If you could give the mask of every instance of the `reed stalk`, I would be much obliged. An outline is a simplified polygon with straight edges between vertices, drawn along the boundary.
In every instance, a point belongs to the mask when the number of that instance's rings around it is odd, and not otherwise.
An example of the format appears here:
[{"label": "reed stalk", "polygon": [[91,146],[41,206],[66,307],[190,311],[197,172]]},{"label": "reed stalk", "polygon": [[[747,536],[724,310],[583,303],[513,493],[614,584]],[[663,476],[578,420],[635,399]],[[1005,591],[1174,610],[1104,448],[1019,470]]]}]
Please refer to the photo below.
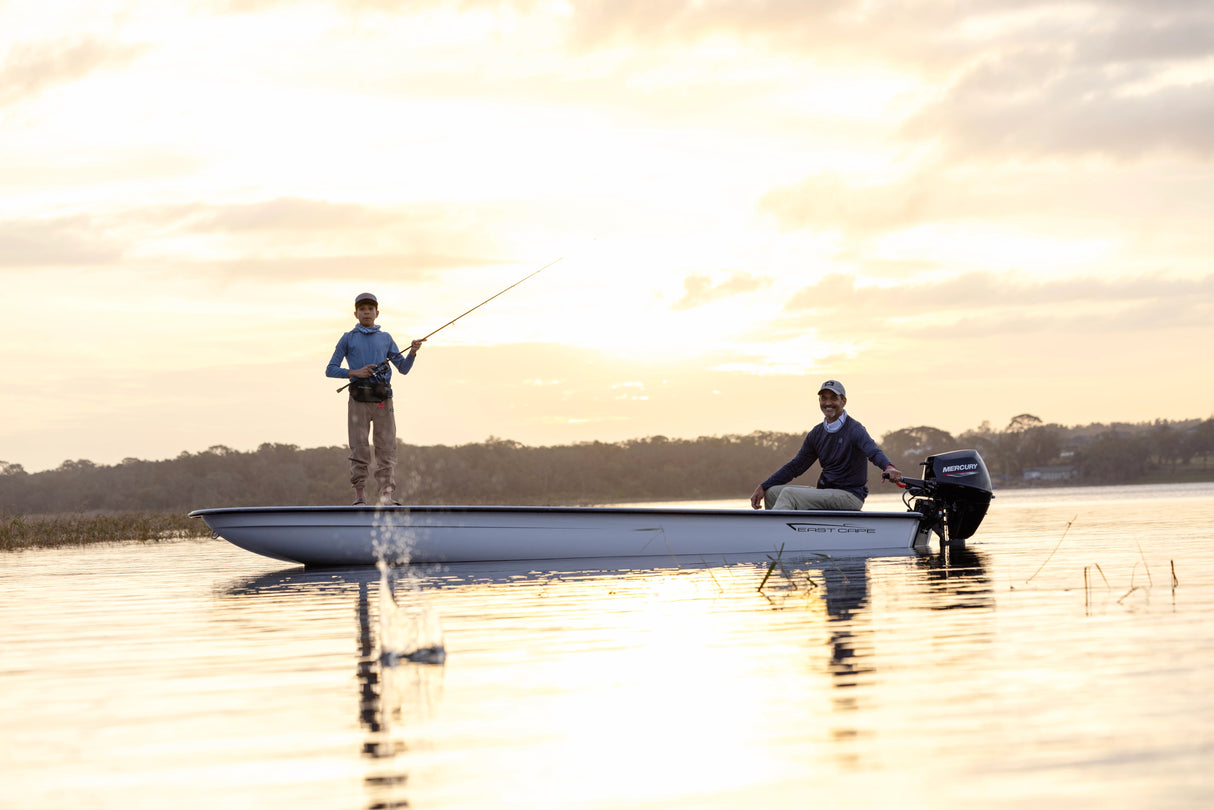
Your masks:
[{"label": "reed stalk", "polygon": [[785,545],[782,543],[776,557],[774,558],[767,554],[769,560],[771,561],[763,578],[757,590],[761,593],[768,580],[776,566],[780,564],[780,560]]}]

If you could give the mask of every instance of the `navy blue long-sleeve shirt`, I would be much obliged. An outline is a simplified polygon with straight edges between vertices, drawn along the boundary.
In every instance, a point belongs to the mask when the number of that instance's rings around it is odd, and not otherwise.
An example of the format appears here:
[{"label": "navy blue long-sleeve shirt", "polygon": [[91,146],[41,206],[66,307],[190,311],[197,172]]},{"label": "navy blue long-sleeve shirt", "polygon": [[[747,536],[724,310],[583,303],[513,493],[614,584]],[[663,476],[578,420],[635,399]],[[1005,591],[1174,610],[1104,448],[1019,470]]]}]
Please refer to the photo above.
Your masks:
[{"label": "navy blue long-sleeve shirt", "polygon": [[866,460],[883,470],[892,463],[870,436],[862,424],[845,414],[843,426],[836,433],[828,433],[822,423],[814,427],[808,434],[796,456],[765,480],[762,485],[763,489],[788,483],[805,472],[817,461],[821,461],[822,469],[816,488],[845,490],[864,500],[868,495]]}]

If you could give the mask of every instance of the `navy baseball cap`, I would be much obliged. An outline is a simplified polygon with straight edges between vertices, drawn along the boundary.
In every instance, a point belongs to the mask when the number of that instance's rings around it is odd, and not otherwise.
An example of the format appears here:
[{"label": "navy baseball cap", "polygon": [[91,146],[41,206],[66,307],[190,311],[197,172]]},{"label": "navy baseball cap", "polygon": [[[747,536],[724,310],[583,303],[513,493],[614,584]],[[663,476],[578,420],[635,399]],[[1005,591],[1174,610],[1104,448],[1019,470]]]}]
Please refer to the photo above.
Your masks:
[{"label": "navy baseball cap", "polygon": [[375,295],[369,292],[365,292],[358,295],[355,300],[355,306],[357,307],[361,302],[368,301],[378,306],[378,302]]}]

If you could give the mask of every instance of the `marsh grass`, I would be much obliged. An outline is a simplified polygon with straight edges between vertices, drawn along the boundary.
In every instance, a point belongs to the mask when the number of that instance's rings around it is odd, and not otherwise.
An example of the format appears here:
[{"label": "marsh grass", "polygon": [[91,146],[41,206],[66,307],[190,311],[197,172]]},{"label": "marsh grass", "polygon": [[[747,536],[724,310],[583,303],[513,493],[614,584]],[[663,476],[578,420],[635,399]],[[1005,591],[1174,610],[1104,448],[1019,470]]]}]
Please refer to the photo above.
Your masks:
[{"label": "marsh grass", "polygon": [[158,542],[189,537],[209,536],[210,531],[203,522],[178,513],[121,512],[117,513],[98,513],[31,515],[0,513],[0,552],[29,548],[90,545],[95,543],[136,541],[145,542]]}]

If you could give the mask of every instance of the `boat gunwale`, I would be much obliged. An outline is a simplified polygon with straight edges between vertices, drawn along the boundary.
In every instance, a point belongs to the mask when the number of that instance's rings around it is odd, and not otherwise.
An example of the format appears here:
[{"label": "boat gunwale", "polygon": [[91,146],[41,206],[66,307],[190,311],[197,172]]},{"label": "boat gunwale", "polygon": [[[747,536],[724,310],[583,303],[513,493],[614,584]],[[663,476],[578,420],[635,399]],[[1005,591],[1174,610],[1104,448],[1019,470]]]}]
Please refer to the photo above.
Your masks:
[{"label": "boat gunwale", "polygon": [[529,514],[590,515],[594,514],[615,515],[633,514],[640,515],[717,516],[763,515],[788,517],[831,516],[898,518],[921,518],[922,514],[913,510],[901,511],[826,510],[755,510],[743,508],[590,506],[459,505],[342,505],[324,506],[309,505],[305,506],[268,506],[203,508],[189,512],[187,516],[197,518],[214,515],[248,513],[267,514],[339,512],[404,514],[414,513]]}]

